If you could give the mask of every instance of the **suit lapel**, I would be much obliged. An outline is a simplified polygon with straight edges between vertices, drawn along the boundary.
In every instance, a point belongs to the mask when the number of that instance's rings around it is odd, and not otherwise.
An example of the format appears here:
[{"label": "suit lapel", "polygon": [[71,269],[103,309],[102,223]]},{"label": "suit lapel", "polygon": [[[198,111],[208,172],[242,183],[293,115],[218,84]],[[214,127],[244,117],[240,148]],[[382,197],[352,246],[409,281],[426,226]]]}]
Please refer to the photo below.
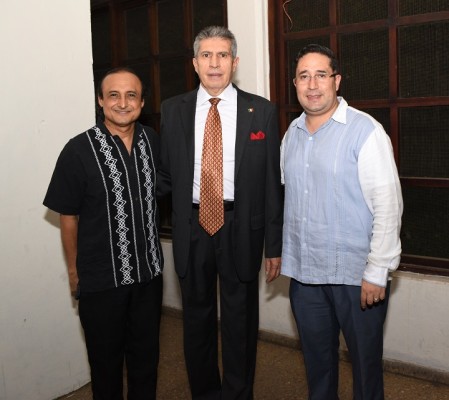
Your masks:
[{"label": "suit lapel", "polygon": [[248,95],[237,88],[238,93],[237,100],[237,116],[236,133],[235,156],[235,179],[237,178],[239,169],[243,155],[245,146],[248,142],[248,137],[250,134],[250,129],[254,114],[254,105],[253,98]]},{"label": "suit lapel", "polygon": [[190,92],[185,96],[183,97],[181,107],[181,113],[180,117],[186,143],[186,148],[189,166],[191,170],[192,177],[192,181],[193,179],[194,158],[195,126],[195,115],[197,95],[197,90]]},{"label": "suit lapel", "polygon": [[[237,176],[244,152],[245,147],[248,142],[248,137],[250,133],[251,126],[255,111],[253,98],[249,95],[236,87],[238,92],[237,99],[236,143],[235,146],[235,180]],[[195,115],[197,96],[197,90],[194,90],[182,98],[181,111],[180,117],[186,143],[186,147],[189,164],[193,180],[194,159],[195,129]]]}]

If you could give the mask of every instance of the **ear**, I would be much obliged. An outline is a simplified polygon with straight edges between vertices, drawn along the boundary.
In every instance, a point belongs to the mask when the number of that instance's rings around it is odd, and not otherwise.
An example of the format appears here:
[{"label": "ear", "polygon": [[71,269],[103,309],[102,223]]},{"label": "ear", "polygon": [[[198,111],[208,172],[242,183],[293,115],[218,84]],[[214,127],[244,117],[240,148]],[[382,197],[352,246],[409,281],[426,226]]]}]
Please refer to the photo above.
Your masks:
[{"label": "ear", "polygon": [[194,68],[197,74],[198,74],[198,62],[196,58],[193,58],[192,60]]},{"label": "ear", "polygon": [[235,72],[239,62],[239,57],[236,57],[233,61],[232,69],[234,73]]},{"label": "ear", "polygon": [[341,75],[339,74],[335,76],[335,79],[336,91],[340,90],[339,89],[339,88],[341,81]]},{"label": "ear", "polygon": [[100,107],[103,107],[103,99],[100,97],[98,97],[97,100]]}]

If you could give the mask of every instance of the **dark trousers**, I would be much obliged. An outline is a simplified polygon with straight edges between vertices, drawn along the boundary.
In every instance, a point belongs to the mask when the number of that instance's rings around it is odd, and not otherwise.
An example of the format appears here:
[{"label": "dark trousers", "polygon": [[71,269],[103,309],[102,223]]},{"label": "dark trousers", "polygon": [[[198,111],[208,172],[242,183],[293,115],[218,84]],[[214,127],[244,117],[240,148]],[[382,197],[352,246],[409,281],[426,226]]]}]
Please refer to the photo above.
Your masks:
[{"label": "dark trousers", "polygon": [[[252,399],[255,368],[258,330],[258,281],[241,282],[237,276],[232,248],[233,211],[225,211],[225,225],[211,238],[198,223],[198,210],[193,210],[191,246],[188,271],[185,277],[180,279],[183,307],[184,335],[184,346],[186,365],[193,399],[221,399],[225,400],[242,399]],[[217,276],[219,283],[222,355],[223,376],[221,381],[218,362],[217,295]]]},{"label": "dark trousers", "polygon": [[79,314],[84,333],[91,372],[93,400],[123,400],[123,366],[125,360],[127,373],[128,400],[156,399],[157,370],[159,358],[159,334],[162,299],[162,275],[146,283],[140,283],[99,292],[91,293],[82,293],[79,302]]},{"label": "dark trousers", "polygon": [[306,369],[309,392],[309,400],[333,400],[338,399],[339,357],[339,335],[341,330],[345,339],[351,359],[353,372],[353,399],[358,400],[384,400],[383,371],[382,359],[383,351],[383,328],[388,306],[389,284],[387,288],[385,300],[363,311],[360,306],[361,287],[357,286],[337,285],[306,285],[292,279],[290,283],[290,299],[293,313],[295,317],[300,338]]}]

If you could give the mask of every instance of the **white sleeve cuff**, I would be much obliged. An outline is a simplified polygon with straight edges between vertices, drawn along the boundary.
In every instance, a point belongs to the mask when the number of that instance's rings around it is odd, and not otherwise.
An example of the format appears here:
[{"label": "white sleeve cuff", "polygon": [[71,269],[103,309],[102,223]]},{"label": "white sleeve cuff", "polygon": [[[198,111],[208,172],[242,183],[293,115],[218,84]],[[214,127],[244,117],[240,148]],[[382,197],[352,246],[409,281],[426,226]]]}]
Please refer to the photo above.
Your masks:
[{"label": "white sleeve cuff", "polygon": [[388,275],[389,273],[389,269],[385,267],[379,267],[372,264],[367,264],[363,276],[363,280],[370,283],[374,284],[378,286],[385,287],[387,286]]}]

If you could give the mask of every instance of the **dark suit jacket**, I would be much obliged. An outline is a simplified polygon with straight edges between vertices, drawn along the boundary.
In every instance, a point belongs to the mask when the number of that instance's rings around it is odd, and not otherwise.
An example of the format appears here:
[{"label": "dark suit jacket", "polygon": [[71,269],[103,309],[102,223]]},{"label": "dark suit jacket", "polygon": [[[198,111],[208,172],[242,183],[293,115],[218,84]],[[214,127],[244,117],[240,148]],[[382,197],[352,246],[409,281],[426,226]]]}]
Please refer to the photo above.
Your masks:
[{"label": "dark suit jacket", "polygon": [[[266,257],[280,257],[282,244],[282,203],[279,154],[280,150],[278,120],[275,106],[266,99],[237,89],[238,93],[237,98],[237,126],[235,150],[233,255],[238,275],[243,282],[256,279],[260,269],[264,243]],[[194,167],[194,133],[197,90],[163,101],[161,108],[161,163],[158,175],[158,194],[162,195],[172,192],[172,231],[173,249],[176,273],[181,277],[185,276],[189,258]],[[263,131],[263,138],[254,141],[254,135]]]}]

